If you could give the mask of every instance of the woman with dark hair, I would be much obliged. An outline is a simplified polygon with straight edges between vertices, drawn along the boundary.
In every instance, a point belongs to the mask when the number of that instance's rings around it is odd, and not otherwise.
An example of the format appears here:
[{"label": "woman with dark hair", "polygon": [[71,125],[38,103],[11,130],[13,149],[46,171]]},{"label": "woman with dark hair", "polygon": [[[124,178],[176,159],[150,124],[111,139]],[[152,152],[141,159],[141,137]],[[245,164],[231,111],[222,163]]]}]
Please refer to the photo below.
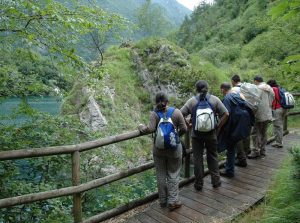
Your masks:
[{"label": "woman with dark hair", "polygon": [[[160,92],[156,94],[155,101],[156,105],[155,110],[151,112],[150,117],[150,121],[148,126],[143,125],[139,125],[138,128],[141,133],[148,133],[156,131],[156,136],[154,140],[153,149],[153,156],[155,168],[156,169],[157,185],[158,189],[160,206],[163,207],[168,207],[170,211],[180,207],[182,204],[178,198],[179,188],[179,181],[182,157],[182,146],[177,135],[180,136],[184,134],[187,130],[187,127],[184,119],[180,111],[172,107],[168,107],[168,97],[164,92]],[[158,133],[162,134],[163,133],[158,131],[162,122],[168,125],[173,125],[175,132],[175,139],[164,143],[166,144],[170,143],[170,147],[165,146],[161,146],[160,147],[161,143],[157,142],[160,135],[158,137]]]},{"label": "woman with dark hair", "polygon": [[275,96],[275,97],[272,103],[273,124],[273,132],[275,137],[275,141],[272,145],[273,147],[278,148],[282,148],[283,146],[283,123],[284,117],[286,113],[286,110],[281,107],[280,100],[279,87],[276,81],[277,80],[272,79],[268,81],[267,84],[271,86],[274,92]]}]

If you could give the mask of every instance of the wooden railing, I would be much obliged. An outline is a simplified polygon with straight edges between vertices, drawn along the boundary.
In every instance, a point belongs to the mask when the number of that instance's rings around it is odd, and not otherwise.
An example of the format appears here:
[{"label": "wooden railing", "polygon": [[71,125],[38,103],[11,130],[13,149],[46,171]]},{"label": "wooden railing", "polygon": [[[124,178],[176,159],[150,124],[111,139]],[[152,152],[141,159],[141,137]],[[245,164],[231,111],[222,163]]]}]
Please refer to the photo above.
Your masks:
[{"label": "wooden railing", "polygon": [[[26,204],[49,199],[73,195],[73,215],[75,223],[82,222],[98,222],[104,220],[128,210],[139,205],[154,199],[158,197],[158,193],[154,193],[142,199],[133,201],[123,206],[115,208],[85,220],[82,219],[82,207],[81,198],[83,192],[96,188],[150,169],[154,167],[154,163],[150,162],[134,168],[87,182],[80,184],[80,153],[93,149],[99,148],[108,145],[143,136],[138,130],[97,140],[74,145],[58,146],[32,149],[5,151],[0,153],[0,161],[28,158],[50,156],[57,155],[70,154],[72,161],[72,186],[48,191],[29,194],[19,196],[0,199],[0,208],[4,208],[22,204]],[[190,147],[190,131],[185,136],[185,143],[186,151],[184,159],[184,179],[180,182],[180,186],[187,184],[194,180],[195,178],[190,176],[190,163],[192,151]],[[284,121],[284,130],[287,134],[287,117]],[[299,115],[300,111],[290,113],[287,115]],[[293,96],[300,96],[299,92]],[[220,163],[221,166],[224,163]]]}]

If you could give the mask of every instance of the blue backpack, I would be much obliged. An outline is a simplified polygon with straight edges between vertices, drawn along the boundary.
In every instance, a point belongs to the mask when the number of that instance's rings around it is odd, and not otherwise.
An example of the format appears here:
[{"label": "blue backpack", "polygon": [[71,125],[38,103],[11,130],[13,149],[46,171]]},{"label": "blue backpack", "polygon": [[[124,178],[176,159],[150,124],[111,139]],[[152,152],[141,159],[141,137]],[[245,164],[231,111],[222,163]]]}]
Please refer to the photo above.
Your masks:
[{"label": "blue backpack", "polygon": [[172,115],[175,110],[175,108],[171,107],[169,107],[166,113],[156,111],[156,113],[160,119],[159,123],[158,123],[154,141],[156,149],[176,149],[179,143],[179,137],[171,118]]},{"label": "blue backpack", "polygon": [[209,132],[215,129],[217,125],[217,122],[213,107],[210,103],[209,100],[210,96],[206,96],[204,100],[200,100],[199,97],[195,97],[198,101],[197,105],[193,108],[193,117],[192,119],[193,123],[193,130],[196,132]]},{"label": "blue backpack", "polygon": [[284,89],[282,88],[278,88],[279,90],[280,101],[279,102],[282,107],[282,108],[287,109],[295,108],[294,107],[295,105],[295,101],[293,95],[288,92]]}]

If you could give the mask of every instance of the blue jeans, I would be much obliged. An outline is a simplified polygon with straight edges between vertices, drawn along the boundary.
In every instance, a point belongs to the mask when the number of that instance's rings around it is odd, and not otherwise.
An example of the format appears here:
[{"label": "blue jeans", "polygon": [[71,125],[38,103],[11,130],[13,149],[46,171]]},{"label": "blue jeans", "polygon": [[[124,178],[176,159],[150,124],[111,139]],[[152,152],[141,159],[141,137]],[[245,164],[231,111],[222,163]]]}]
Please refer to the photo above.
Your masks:
[{"label": "blue jeans", "polygon": [[226,173],[231,174],[229,175],[234,175],[235,159],[235,146],[230,146],[232,147],[227,148],[226,158],[225,169]]}]

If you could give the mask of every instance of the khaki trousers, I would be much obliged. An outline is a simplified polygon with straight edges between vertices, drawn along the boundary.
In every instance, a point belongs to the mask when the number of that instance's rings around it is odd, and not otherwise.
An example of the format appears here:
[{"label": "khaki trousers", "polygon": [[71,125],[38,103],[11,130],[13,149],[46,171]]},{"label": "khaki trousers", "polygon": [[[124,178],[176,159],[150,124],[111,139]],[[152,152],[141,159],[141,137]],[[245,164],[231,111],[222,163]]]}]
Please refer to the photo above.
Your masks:
[{"label": "khaki trousers", "polygon": [[[182,160],[182,148],[181,144],[177,147],[177,151],[171,151],[173,150],[168,151],[163,155],[157,155],[153,154],[154,163],[156,171],[157,184],[159,196],[160,203],[166,203],[164,204],[178,202],[179,184],[180,176],[180,172]],[[178,156],[178,152],[181,154]]]},{"label": "khaki trousers", "polygon": [[286,113],[284,109],[280,108],[279,109],[273,110],[273,119],[274,117],[273,126],[273,134],[275,138],[275,142],[280,145],[282,145],[283,139],[283,122],[285,114]]},{"label": "khaki trousers", "polygon": [[254,149],[253,147],[252,151],[258,155],[265,155],[265,148],[267,141],[267,130],[269,122],[270,121],[266,121],[262,122],[256,122],[253,129],[253,135],[252,137]]}]

